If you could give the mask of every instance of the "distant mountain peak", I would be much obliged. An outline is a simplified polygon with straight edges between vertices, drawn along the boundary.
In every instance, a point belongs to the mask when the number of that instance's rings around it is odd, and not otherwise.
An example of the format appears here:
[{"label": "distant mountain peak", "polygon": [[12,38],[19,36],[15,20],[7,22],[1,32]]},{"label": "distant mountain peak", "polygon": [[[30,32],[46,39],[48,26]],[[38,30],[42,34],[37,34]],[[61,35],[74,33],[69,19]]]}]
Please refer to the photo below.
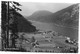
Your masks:
[{"label": "distant mountain peak", "polygon": [[30,17],[29,15],[29,18],[34,17],[32,18],[37,17],[38,17],[50,15],[52,14],[52,12],[45,10],[42,10],[34,12]]},{"label": "distant mountain peak", "polygon": [[46,12],[49,13],[47,12],[51,13],[52,13],[52,12],[45,10],[40,10],[33,13],[44,13]]}]

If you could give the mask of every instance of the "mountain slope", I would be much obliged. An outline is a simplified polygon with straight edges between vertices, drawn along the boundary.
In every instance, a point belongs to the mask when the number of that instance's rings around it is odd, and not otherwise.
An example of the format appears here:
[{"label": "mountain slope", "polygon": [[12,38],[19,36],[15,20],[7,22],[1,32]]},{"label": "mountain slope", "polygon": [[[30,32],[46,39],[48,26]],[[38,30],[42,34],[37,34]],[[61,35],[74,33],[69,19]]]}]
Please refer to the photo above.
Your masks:
[{"label": "mountain slope", "polygon": [[[78,26],[79,12],[79,8],[78,4],[73,4],[75,5],[72,5],[68,7],[57,12],[53,13],[49,15],[47,15],[41,16],[38,11],[38,14],[34,16],[34,14],[29,17],[28,19],[31,20],[43,22],[50,23],[55,23],[59,25],[67,26],[76,27]],[[36,16],[39,14],[39,16],[37,18]]]},{"label": "mountain slope", "polygon": [[21,15],[22,14],[16,13],[17,16],[15,17],[18,19],[16,19],[18,23],[17,25],[18,29],[18,32],[32,32],[36,31],[36,27],[31,24],[33,23],[30,22]]},{"label": "mountain slope", "polygon": [[40,17],[44,17],[52,14],[53,13],[45,10],[40,10],[42,11],[37,11],[32,14],[31,16],[27,17],[26,18],[30,20],[37,20],[35,21],[40,20],[43,19]]}]

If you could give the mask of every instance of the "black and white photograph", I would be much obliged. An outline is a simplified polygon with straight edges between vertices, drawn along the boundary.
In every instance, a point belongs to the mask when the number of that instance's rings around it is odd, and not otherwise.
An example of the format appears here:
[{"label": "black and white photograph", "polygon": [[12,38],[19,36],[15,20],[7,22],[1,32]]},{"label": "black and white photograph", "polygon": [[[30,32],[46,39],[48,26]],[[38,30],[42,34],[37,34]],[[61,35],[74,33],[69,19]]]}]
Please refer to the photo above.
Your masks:
[{"label": "black and white photograph", "polygon": [[11,52],[27,52],[44,53],[78,53],[79,45],[78,47],[79,42],[78,41],[79,35],[78,31],[79,33],[79,3],[49,3],[33,2],[24,2],[8,1],[1,1],[1,23],[0,27],[1,25],[0,40],[0,51]]}]

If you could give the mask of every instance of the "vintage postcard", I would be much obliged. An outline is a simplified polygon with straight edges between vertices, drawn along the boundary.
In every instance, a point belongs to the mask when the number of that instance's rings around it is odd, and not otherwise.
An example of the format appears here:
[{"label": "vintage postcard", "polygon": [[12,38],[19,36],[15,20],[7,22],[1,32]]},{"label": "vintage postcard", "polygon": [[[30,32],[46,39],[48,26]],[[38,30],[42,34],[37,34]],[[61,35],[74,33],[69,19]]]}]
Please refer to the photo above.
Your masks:
[{"label": "vintage postcard", "polygon": [[79,28],[79,4],[77,3],[50,3],[28,2],[24,2],[8,1],[1,1],[1,30],[0,34],[1,32],[0,39],[0,51],[5,51],[22,52],[38,52],[45,53],[43,52],[54,53],[78,53],[78,38],[79,34],[78,36]]}]

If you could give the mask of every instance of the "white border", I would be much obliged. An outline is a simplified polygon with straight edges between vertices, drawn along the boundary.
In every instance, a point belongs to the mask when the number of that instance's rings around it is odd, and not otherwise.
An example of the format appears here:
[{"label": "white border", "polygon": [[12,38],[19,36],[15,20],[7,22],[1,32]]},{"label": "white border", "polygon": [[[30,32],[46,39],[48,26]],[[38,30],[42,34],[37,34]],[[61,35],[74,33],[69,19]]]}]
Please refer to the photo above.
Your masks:
[{"label": "white border", "polygon": [[[42,3],[45,3],[46,2],[46,3],[80,3],[80,0],[0,0],[0,1],[17,1],[17,2],[42,2]],[[42,54],[42,53],[33,53],[33,52],[27,52],[25,53],[25,52],[0,52],[0,54]],[[79,31],[80,31],[80,22],[79,22]],[[1,10],[1,2],[0,2],[0,10]],[[0,18],[1,18],[1,11],[0,11]],[[80,47],[79,47],[79,53],[80,53]],[[80,37],[79,37],[80,35],[78,36],[79,38],[78,39],[80,39]],[[54,53],[54,54],[58,54],[58,53]],[[60,53],[60,54],[63,54],[63,53]],[[67,53],[64,53],[64,54],[67,54]],[[70,54],[73,54],[73,53],[70,53]],[[50,54],[49,52],[48,54]],[[80,8],[80,5],[79,5]],[[79,40],[80,43],[80,40]],[[46,54],[46,53],[43,53]],[[80,32],[79,33],[80,34]],[[79,45],[80,46],[80,44]],[[79,9],[80,10],[80,9]],[[79,12],[80,12],[80,11]],[[79,19],[80,20],[80,19]],[[1,25],[1,24],[0,24]],[[75,54],[75,53],[74,54]]]},{"label": "white border", "polygon": [[25,2],[48,2],[53,3],[51,2],[63,3],[79,3],[80,1],[78,0],[0,0],[3,1],[12,1]]}]

